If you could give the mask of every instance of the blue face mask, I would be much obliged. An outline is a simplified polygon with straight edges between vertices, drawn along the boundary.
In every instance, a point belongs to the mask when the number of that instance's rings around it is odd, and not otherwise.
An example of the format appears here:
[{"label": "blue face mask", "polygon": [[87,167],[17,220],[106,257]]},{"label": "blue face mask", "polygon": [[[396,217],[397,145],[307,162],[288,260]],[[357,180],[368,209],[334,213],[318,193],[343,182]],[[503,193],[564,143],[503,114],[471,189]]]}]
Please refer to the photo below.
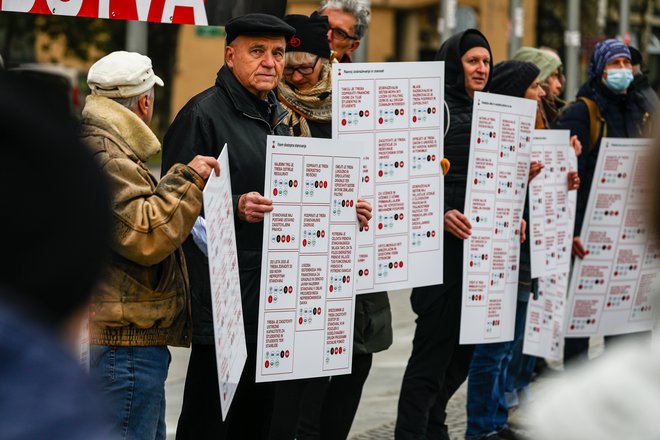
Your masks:
[{"label": "blue face mask", "polygon": [[607,76],[604,82],[609,89],[616,93],[621,93],[626,90],[633,80],[632,69],[620,68],[615,69],[608,69],[606,72]]}]

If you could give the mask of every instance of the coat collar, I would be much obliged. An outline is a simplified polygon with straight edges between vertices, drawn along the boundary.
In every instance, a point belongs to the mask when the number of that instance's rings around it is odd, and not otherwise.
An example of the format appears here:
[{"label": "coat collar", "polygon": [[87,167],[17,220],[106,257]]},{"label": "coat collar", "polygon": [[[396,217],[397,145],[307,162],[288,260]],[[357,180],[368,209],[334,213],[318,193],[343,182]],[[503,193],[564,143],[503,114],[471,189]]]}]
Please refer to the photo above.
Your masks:
[{"label": "coat collar", "polygon": [[160,143],[157,138],[151,130],[135,113],[118,103],[109,98],[95,95],[91,95],[87,97],[85,106],[82,113],[84,119],[93,121],[97,124],[109,128],[123,140],[140,161],[144,162],[156,154],[160,151]]},{"label": "coat collar", "polygon": [[[258,109],[259,101],[255,96],[242,86],[228,67],[225,64],[218,73],[216,81],[217,86],[225,89],[233,105],[238,111],[251,117],[263,120],[262,112]],[[270,91],[267,96],[267,103],[273,112],[275,124],[270,121],[266,121],[272,129],[281,122],[287,113],[278,101],[274,92]]]}]

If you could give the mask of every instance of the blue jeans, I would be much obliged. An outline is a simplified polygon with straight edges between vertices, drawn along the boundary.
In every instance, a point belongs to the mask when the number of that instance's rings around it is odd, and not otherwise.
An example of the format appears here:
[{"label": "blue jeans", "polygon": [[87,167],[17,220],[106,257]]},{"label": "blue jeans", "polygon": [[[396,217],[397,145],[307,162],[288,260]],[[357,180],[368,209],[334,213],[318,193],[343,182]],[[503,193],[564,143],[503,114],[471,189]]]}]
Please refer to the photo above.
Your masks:
[{"label": "blue jeans", "polygon": [[536,357],[522,354],[524,338],[525,324],[528,301],[517,301],[517,307],[515,329],[515,333],[512,350],[512,356],[509,365],[505,388],[508,406],[511,407],[516,406],[520,403],[518,393],[527,389],[531,381],[536,362]]},{"label": "blue jeans", "polygon": [[90,346],[90,374],[99,381],[111,404],[111,414],[118,434],[122,440],[166,440],[165,411],[165,391],[164,386],[171,357],[167,346],[130,347],[94,345]]},{"label": "blue jeans", "polygon": [[474,352],[468,375],[467,408],[467,422],[466,439],[477,439],[497,432],[505,428],[508,416],[508,410],[505,400],[505,385],[508,365],[511,358],[512,341],[503,343],[481,344],[476,346]]}]

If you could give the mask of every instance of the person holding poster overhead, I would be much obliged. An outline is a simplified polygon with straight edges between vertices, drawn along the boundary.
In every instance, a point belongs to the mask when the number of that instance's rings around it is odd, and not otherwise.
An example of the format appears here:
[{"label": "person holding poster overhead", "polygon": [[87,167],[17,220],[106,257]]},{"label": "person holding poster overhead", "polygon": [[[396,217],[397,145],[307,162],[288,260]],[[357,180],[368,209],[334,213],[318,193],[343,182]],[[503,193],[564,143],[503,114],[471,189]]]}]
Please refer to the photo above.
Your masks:
[{"label": "person holding poster overhead", "polygon": [[190,100],[178,114],[165,136],[162,169],[166,170],[174,163],[200,153],[217,157],[226,143],[229,150],[231,183],[233,195],[238,263],[248,358],[226,420],[222,421],[216,361],[208,260],[191,237],[183,245],[190,274],[193,327],[192,350],[187,373],[182,410],[177,428],[177,439],[265,439],[269,425],[274,387],[269,383],[255,384],[255,374],[264,213],[272,211],[272,201],[263,196],[266,158],[266,139],[269,134],[286,135],[288,131],[283,123],[286,114],[273,92],[282,74],[286,41],[296,30],[277,17],[264,14],[250,14],[230,20],[226,26],[225,65],[221,68],[213,85]]},{"label": "person holding poster overhead", "polygon": [[414,312],[418,315],[411,356],[404,374],[399,400],[395,436],[397,440],[428,438],[449,439],[445,423],[447,402],[466,378],[472,355],[473,346],[459,345],[462,284],[463,241],[470,236],[471,224],[463,213],[466,190],[474,91],[488,91],[490,82],[490,71],[493,58],[488,41],[482,33],[474,29],[470,29],[453,36],[442,45],[436,56],[436,60],[445,62],[445,124],[447,128],[444,139],[445,156],[451,163],[451,169],[445,178],[444,237],[445,243],[444,256],[444,284],[412,289],[411,304]]},{"label": "person holding poster overhead", "polygon": [[[629,88],[633,80],[633,75],[630,50],[623,42],[613,39],[607,39],[597,44],[592,55],[588,71],[590,77],[579,89],[576,102],[567,109],[556,123],[559,129],[569,129],[572,135],[577,135],[584,149],[584,153],[578,159],[578,173],[583,182],[578,192],[573,244],[573,254],[582,259],[586,254],[580,235],[602,137],[621,138],[633,138],[649,137],[652,126],[651,108],[646,108],[644,102],[636,99],[633,90]],[[567,338],[564,353],[564,361],[587,359],[588,338]]]},{"label": "person holding poster overhead", "polygon": [[[359,403],[363,386],[370,370],[373,353],[388,348],[392,341],[391,314],[387,292],[358,295],[356,302],[355,337],[352,361],[352,373],[348,375],[278,382],[276,388],[274,409],[269,437],[274,440],[299,438],[346,439]],[[288,15],[283,20],[296,29],[296,34],[287,41],[285,67],[277,91],[278,97],[288,114],[284,121],[290,136],[331,138],[332,97],[330,53],[327,37],[329,27],[328,18],[315,12],[309,17],[302,15]],[[366,201],[358,199],[358,220],[365,225],[371,216],[371,208]],[[375,329],[368,332],[364,329]]]}]

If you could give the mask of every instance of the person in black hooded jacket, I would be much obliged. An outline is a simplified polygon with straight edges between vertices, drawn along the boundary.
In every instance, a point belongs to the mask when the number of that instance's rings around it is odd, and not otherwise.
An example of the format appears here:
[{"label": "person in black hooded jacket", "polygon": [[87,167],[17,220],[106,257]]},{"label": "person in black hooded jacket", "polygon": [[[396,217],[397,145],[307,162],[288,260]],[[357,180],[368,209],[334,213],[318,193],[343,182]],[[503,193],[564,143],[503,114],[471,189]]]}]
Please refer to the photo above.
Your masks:
[{"label": "person in black hooded jacket", "polygon": [[473,346],[459,344],[462,284],[463,240],[469,237],[471,226],[463,212],[465,202],[474,91],[488,91],[492,55],[488,41],[483,34],[473,28],[452,36],[442,45],[436,56],[436,60],[445,61],[445,157],[451,162],[451,171],[445,176],[444,237],[444,284],[412,289],[411,304],[414,312],[418,315],[412,351],[404,376],[400,394],[395,432],[395,439],[449,439],[445,423],[447,402],[466,378],[472,356]]}]

